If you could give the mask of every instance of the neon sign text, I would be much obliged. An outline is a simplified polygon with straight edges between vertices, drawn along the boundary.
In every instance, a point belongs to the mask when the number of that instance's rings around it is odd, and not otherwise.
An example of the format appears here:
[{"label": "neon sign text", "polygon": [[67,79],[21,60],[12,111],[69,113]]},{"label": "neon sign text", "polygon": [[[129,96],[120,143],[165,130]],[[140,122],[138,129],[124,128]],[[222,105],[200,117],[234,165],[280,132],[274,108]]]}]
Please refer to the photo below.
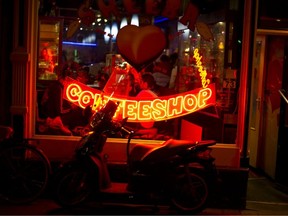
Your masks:
[{"label": "neon sign text", "polygon": [[121,118],[130,117],[127,119],[131,122],[143,122],[152,120],[157,121],[167,120],[172,118],[176,118],[197,111],[213,104],[215,104],[216,98],[215,93],[215,88],[214,84],[207,85],[207,87],[192,90],[183,94],[177,94],[169,96],[154,98],[125,97],[118,95],[113,95],[113,98],[109,98],[109,96],[104,94],[98,90],[89,87],[71,78],[66,78],[64,88],[64,98],[78,106],[84,108],[91,105],[93,110],[99,108],[99,104],[103,104],[109,99],[120,102],[118,109],[115,115],[115,117],[119,116]]},{"label": "neon sign text", "polygon": [[202,61],[201,63],[202,56],[200,56],[200,55],[197,48],[194,50],[194,54],[193,57],[194,57],[196,61],[196,65],[200,74],[201,79],[202,87],[205,88],[210,84],[210,80],[208,79],[206,79],[207,74],[206,69],[205,70],[203,66],[202,65]]}]

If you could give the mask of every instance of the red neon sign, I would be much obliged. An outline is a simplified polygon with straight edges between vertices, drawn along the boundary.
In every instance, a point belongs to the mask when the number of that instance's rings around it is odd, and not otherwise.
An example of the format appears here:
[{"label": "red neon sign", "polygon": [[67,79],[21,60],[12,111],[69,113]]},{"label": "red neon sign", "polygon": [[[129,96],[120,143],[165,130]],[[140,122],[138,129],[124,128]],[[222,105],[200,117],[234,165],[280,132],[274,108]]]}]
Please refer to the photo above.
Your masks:
[{"label": "red neon sign", "polygon": [[69,77],[66,77],[64,85],[64,99],[65,99],[83,108],[90,106],[95,110],[109,99],[111,100],[121,102],[115,115],[121,118],[129,117],[129,122],[147,122],[152,120],[159,121],[175,118],[195,112],[209,106],[214,105],[216,101],[215,88],[215,84],[210,84],[205,88],[199,88],[184,93],[168,96],[155,98],[151,97],[140,98],[138,97],[124,97],[120,95],[114,95],[110,98],[110,95],[106,95],[99,90],[87,86]]}]

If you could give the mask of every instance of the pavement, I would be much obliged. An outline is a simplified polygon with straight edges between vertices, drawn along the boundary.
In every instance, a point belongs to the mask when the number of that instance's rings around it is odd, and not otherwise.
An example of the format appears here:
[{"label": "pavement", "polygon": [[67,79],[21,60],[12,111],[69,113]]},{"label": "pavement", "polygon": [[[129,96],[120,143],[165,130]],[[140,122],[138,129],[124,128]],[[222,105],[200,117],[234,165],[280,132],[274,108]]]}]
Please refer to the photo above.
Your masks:
[{"label": "pavement", "polygon": [[284,191],[284,187],[279,185],[269,178],[254,172],[250,170],[249,173],[248,183],[247,187],[246,208],[240,211],[242,215],[288,215],[288,193],[286,187]]},{"label": "pavement", "polygon": [[[176,215],[178,214],[166,206],[160,206],[157,208],[153,208],[153,206],[142,205],[120,204],[116,205],[111,203],[100,204],[95,202],[88,202],[81,206],[67,209],[61,207],[51,199],[46,197],[42,197],[29,204],[23,205],[9,205],[0,202],[0,215]],[[225,208],[207,208],[197,215],[288,215],[288,193],[284,191],[277,184],[267,177],[249,171],[249,175],[247,189],[246,205],[245,209]]]}]

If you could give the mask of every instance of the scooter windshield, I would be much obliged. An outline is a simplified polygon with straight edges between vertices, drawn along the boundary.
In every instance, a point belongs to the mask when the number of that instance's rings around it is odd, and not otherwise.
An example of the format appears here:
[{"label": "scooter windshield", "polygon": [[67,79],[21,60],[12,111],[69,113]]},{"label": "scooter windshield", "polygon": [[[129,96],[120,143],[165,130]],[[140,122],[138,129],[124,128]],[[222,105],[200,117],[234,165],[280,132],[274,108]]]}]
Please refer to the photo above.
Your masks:
[{"label": "scooter windshield", "polygon": [[132,66],[125,62],[121,62],[123,63],[119,64],[112,69],[111,74],[103,90],[105,94],[106,95],[110,95],[110,97],[114,97],[119,96],[123,98],[123,97],[136,96],[137,91],[135,90],[139,88],[140,78],[140,73],[135,70]]}]

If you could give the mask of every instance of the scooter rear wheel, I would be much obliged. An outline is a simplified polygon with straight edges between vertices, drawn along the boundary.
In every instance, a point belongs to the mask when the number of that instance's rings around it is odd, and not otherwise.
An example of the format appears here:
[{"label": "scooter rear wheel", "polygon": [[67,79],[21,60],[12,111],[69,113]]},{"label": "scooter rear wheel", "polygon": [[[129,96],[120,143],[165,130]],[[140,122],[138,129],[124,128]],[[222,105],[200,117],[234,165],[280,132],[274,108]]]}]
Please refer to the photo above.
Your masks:
[{"label": "scooter rear wheel", "polygon": [[77,205],[83,202],[87,199],[91,192],[90,181],[88,172],[82,167],[77,166],[73,166],[63,170],[59,173],[57,175],[55,182],[55,201],[62,206],[66,207],[71,206]]},{"label": "scooter rear wheel", "polygon": [[194,173],[191,173],[187,174],[183,174],[178,176],[175,183],[173,192],[171,198],[172,204],[178,211],[188,213],[192,213],[194,214],[202,211],[206,206],[208,199],[208,187],[204,179],[200,176]]}]

